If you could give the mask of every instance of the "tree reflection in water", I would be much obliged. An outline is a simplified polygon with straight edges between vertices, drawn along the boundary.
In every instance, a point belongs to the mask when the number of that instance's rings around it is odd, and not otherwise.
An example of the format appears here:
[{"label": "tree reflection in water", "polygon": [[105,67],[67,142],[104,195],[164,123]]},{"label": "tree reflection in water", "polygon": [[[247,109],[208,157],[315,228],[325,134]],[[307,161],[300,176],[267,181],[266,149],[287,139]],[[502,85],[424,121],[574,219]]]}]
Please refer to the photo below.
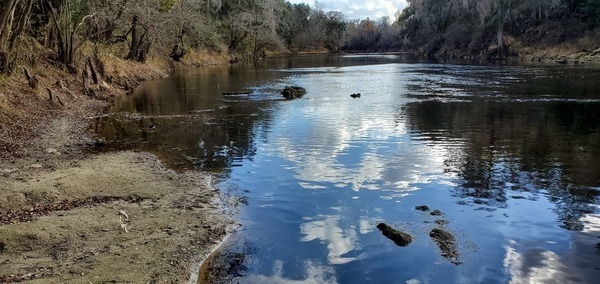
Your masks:
[{"label": "tree reflection in water", "polygon": [[[458,176],[454,194],[465,199],[463,204],[486,205],[483,209],[504,208],[509,197],[522,198],[522,192],[534,199],[543,194],[556,205],[555,210],[563,228],[570,230],[583,230],[582,216],[596,211],[594,204],[600,194],[600,164],[594,161],[600,153],[600,103],[556,102],[502,102],[486,101],[462,102],[442,102],[434,100],[407,104],[402,111],[412,135],[434,144],[445,145],[445,140],[462,141],[462,146],[457,149],[450,150],[451,154],[445,162],[446,171],[455,172]],[[449,147],[455,147],[456,143],[448,143]]]}]

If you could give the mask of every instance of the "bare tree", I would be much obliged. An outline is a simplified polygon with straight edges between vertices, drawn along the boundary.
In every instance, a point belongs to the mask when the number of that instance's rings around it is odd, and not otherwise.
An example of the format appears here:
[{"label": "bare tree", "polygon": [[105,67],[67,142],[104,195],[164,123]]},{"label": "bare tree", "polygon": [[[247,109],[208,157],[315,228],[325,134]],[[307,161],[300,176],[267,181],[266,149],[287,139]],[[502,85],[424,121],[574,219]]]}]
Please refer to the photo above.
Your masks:
[{"label": "bare tree", "polygon": [[94,16],[97,13],[91,13],[88,0],[66,0],[61,3],[60,7],[54,7],[50,0],[45,0],[52,19],[52,23],[55,34],[58,47],[58,61],[64,64],[72,71],[74,71],[74,57],[75,51],[79,46],[78,32],[80,28],[86,20]]},{"label": "bare tree", "polygon": [[13,71],[15,64],[16,58],[13,51],[17,38],[22,34],[30,16],[32,7],[34,0],[5,0],[0,7],[0,73],[9,74]]}]

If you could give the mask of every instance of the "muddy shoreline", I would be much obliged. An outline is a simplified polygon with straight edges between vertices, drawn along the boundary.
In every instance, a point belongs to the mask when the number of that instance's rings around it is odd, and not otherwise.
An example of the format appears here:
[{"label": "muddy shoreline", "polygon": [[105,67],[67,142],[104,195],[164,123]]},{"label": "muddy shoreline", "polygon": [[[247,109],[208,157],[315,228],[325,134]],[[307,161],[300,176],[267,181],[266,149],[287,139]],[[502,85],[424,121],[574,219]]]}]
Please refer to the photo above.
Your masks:
[{"label": "muddy shoreline", "polygon": [[[78,85],[72,85],[64,91],[74,95],[66,101],[63,109],[53,106],[42,97],[39,90],[28,91],[17,84],[7,91],[9,96],[28,96],[27,92],[38,93],[31,100],[32,109],[41,113],[50,105],[53,112],[38,116],[15,116],[14,124],[25,123],[30,128],[14,137],[3,136],[4,141],[19,143],[18,147],[3,152],[0,161],[0,263],[0,283],[186,283],[197,283],[200,267],[207,256],[218,248],[224,239],[237,226],[221,202],[219,193],[212,187],[209,174],[196,171],[177,171],[169,168],[153,154],[131,151],[106,152],[91,150],[102,146],[90,130],[91,122],[95,116],[105,113],[110,100],[104,101],[78,94]],[[112,87],[107,92],[123,93]],[[144,80],[141,76],[135,85]]]},{"label": "muddy shoreline", "polygon": [[[199,265],[221,242],[226,235],[235,225],[219,203],[218,193],[210,184],[210,175],[193,171],[176,172],[164,166],[154,155],[130,151],[95,154],[86,153],[86,148],[93,147],[93,139],[87,131],[87,120],[67,117],[57,119],[50,123],[34,143],[37,147],[25,149],[26,157],[0,162],[0,213],[7,222],[0,224],[0,282],[18,282],[95,283],[108,281],[116,283],[195,282]],[[26,218],[11,218],[5,216],[10,213],[25,214]]]}]

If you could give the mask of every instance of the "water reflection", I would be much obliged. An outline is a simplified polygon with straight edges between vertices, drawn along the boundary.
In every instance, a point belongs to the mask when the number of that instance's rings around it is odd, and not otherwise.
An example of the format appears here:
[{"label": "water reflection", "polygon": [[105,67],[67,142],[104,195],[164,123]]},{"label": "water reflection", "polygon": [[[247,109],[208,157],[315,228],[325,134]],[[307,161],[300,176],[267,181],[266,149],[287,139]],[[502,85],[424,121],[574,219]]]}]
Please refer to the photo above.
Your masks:
[{"label": "water reflection", "polygon": [[458,185],[454,190],[457,197],[468,198],[467,202],[496,207],[506,207],[507,199],[520,192],[547,193],[549,199],[556,204],[555,212],[563,223],[562,227],[572,230],[582,230],[582,225],[579,220],[582,215],[594,211],[594,205],[600,192],[597,188],[600,183],[600,167],[593,161],[599,153],[600,137],[600,104],[589,104],[562,102],[555,104],[512,103],[489,101],[479,101],[475,103],[443,103],[436,100],[416,103],[409,103],[403,109],[403,114],[407,119],[410,130],[424,136],[432,143],[439,145],[447,145],[446,141],[459,139],[469,141],[460,153],[448,156],[445,162],[447,172],[456,172],[459,178]]},{"label": "water reflection", "polygon": [[301,280],[291,279],[283,277],[283,269],[284,263],[280,260],[276,260],[274,266],[272,276],[258,275],[251,275],[246,278],[240,283],[253,283],[286,284],[290,283],[305,284],[331,284],[338,283],[335,277],[335,273],[333,269],[329,267],[316,264],[310,261],[306,261],[304,265],[305,267],[305,278]]},{"label": "water reflection", "polygon": [[[250,244],[253,250],[234,245],[224,253],[237,263],[230,282],[373,283],[511,282],[518,283],[542,281],[593,282],[599,275],[600,252],[595,248],[600,233],[597,216],[600,191],[600,166],[595,159],[600,153],[600,71],[596,68],[578,67],[441,64],[408,62],[400,55],[372,56],[355,55],[272,59],[257,67],[211,68],[148,84],[132,97],[117,103],[115,110],[136,112],[103,117],[96,127],[116,147],[151,150],[175,164],[214,170],[224,174],[217,185],[225,195],[233,191],[248,198],[248,205],[241,208],[240,221],[245,225],[239,235],[240,242]],[[463,265],[455,266],[443,259],[428,232],[441,226],[456,236]],[[400,249],[373,228],[382,220],[413,235],[415,243]],[[307,96],[300,100],[282,101],[276,91],[286,85],[301,85],[307,89]],[[424,204],[445,213],[441,218],[413,209]],[[250,90],[249,96],[223,96],[221,92]],[[362,92],[361,99],[351,99],[348,94]]]},{"label": "water reflection", "polygon": [[273,74],[262,72],[250,72],[243,67],[225,67],[221,66],[198,70],[189,73],[177,74],[171,78],[146,82],[130,96],[117,101],[112,110],[117,114],[99,118],[95,125],[95,131],[109,141],[109,149],[139,149],[155,153],[172,165],[181,168],[225,169],[233,166],[242,159],[253,156],[256,150],[253,131],[258,127],[268,128],[270,113],[265,111],[277,97],[277,90],[265,88],[253,90],[250,95],[223,95],[223,92],[233,92],[255,88],[254,81],[269,82],[279,78]]},{"label": "water reflection", "polygon": [[[505,247],[506,252],[503,263],[509,279],[508,283],[594,283],[597,279],[597,271],[600,267],[598,261],[598,252],[590,249],[598,239],[583,233],[575,233],[568,249],[562,249],[555,243],[546,238],[536,241],[510,239]],[[584,231],[596,234],[600,233],[600,215],[587,215],[582,218],[582,222],[586,224]]]},{"label": "water reflection", "polygon": [[304,235],[301,239],[302,242],[309,242],[315,240],[319,240],[323,243],[326,243],[328,252],[327,259],[330,264],[343,264],[357,259],[357,257],[343,257],[348,253],[354,250],[357,244],[357,234],[354,228],[343,229],[339,227],[340,216],[318,216],[317,220],[305,223],[300,226],[300,232]]}]

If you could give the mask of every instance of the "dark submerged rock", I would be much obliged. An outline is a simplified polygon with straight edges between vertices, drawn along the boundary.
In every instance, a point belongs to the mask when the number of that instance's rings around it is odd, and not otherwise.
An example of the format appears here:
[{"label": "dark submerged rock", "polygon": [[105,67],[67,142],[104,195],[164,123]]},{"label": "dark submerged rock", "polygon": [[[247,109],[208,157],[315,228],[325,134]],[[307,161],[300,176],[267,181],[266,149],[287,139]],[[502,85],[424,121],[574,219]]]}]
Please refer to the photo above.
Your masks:
[{"label": "dark submerged rock", "polygon": [[360,98],[361,96],[361,94],[359,93],[356,93],[349,95],[353,98]]},{"label": "dark submerged rock", "polygon": [[444,214],[439,210],[436,209],[436,210],[431,211],[430,214],[436,216],[440,216]]},{"label": "dark submerged rock", "polygon": [[298,86],[287,86],[282,90],[281,94],[285,97],[284,98],[289,100],[299,98],[305,95],[307,91],[303,88]]},{"label": "dark submerged rock", "polygon": [[425,205],[420,205],[422,206],[416,206],[415,209],[421,211],[429,211],[430,209],[429,207]]},{"label": "dark submerged rock", "polygon": [[412,242],[412,237],[409,235],[400,231],[399,231],[384,223],[381,223],[377,225],[377,227],[381,231],[383,235],[393,241],[396,245],[405,247],[406,246]]},{"label": "dark submerged rock", "polygon": [[462,263],[458,260],[459,254],[457,250],[456,243],[454,236],[450,233],[441,229],[435,228],[430,232],[430,236],[438,246],[441,252],[441,256],[449,260],[452,264],[458,265]]}]

